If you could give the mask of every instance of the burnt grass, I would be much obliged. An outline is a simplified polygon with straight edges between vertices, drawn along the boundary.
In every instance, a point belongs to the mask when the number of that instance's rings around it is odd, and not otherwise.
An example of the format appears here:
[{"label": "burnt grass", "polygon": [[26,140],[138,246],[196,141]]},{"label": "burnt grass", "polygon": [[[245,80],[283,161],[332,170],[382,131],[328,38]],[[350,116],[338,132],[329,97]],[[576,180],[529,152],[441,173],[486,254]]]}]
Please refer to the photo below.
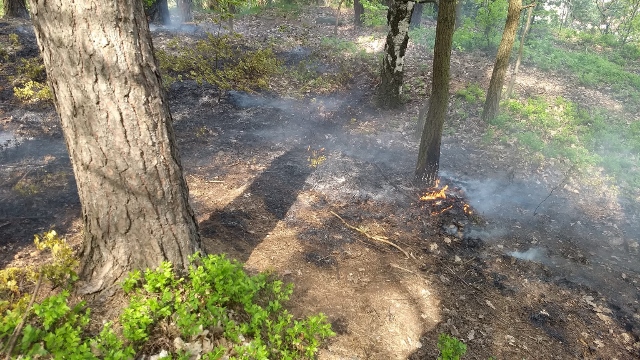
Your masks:
[{"label": "burnt grass", "polygon": [[[430,191],[412,178],[417,146],[414,118],[424,99],[414,95],[405,108],[394,111],[380,111],[373,102],[376,79],[362,71],[357,59],[351,59],[355,75],[330,92],[282,96],[293,92],[276,86],[254,93],[227,91],[191,81],[176,82],[167,90],[184,169],[206,251],[225,254],[245,262],[248,270],[270,271],[297,286],[290,307],[297,316],[324,311],[338,334],[323,347],[319,359],[435,359],[438,334],[449,333],[468,343],[468,358],[529,359],[634,359],[640,357],[640,311],[637,214],[623,212],[585,187],[578,192],[559,186],[565,174],[553,165],[537,166],[507,149],[493,148],[480,142],[482,125],[475,115],[461,120],[453,108],[443,141],[440,186],[449,185],[445,200],[423,201],[419,197]],[[52,104],[22,104],[10,93],[12,65],[3,62],[1,74],[0,134],[11,140],[0,151],[0,266],[24,266],[40,262],[32,246],[33,234],[53,228],[79,247],[81,230],[80,207],[70,164]],[[235,22],[250,44],[253,35],[275,36],[283,44],[276,53],[286,66],[294,66],[308,57],[317,65],[318,40],[332,33],[333,27],[314,23],[314,17],[332,10],[313,7],[294,19],[272,12]],[[37,56],[35,41],[27,23],[0,21],[0,40],[6,43],[9,33],[18,33],[23,47],[10,61]],[[453,91],[466,81],[488,80],[485,69],[462,54],[453,54]],[[350,40],[371,30],[340,26],[340,36]],[[418,58],[408,58],[408,76],[416,75]],[[381,236],[405,250],[409,257],[380,240]],[[299,33],[319,38],[296,39]],[[274,31],[284,24],[288,33]],[[199,36],[183,32],[176,36]]]}]

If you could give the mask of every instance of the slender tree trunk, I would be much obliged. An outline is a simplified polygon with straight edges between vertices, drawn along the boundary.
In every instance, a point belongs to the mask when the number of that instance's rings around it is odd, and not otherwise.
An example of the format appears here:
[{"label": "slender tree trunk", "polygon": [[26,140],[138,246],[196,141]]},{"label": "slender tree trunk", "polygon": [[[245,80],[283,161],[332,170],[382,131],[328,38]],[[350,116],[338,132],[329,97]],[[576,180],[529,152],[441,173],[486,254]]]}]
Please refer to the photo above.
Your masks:
[{"label": "slender tree trunk", "polygon": [[158,0],[157,4],[158,8],[158,20],[159,20],[161,24],[168,25],[171,23],[170,13],[169,11],[168,4],[167,0]]},{"label": "slender tree trunk", "polygon": [[340,23],[340,13],[342,5],[344,2],[344,0],[341,0],[336,11],[335,22],[334,31],[334,35],[337,35],[338,33],[338,27]]},{"label": "slender tree trunk", "polygon": [[356,27],[360,27],[364,24],[363,23],[362,17],[364,13],[364,7],[360,0],[355,0],[353,1],[354,7],[354,26]]},{"label": "slender tree trunk", "polygon": [[29,18],[29,14],[26,7],[26,0],[4,0],[4,17],[11,18]]},{"label": "slender tree trunk", "polygon": [[424,4],[422,3],[415,3],[410,23],[410,27],[411,29],[416,28],[420,28],[423,12]]},{"label": "slender tree trunk", "polygon": [[157,267],[164,260],[171,261],[178,270],[186,268],[189,256],[201,247],[196,221],[188,200],[188,191],[176,148],[171,116],[162,87],[142,2],[138,0],[114,0],[108,3],[58,0],[30,0],[36,36],[44,61],[56,108],[60,118],[75,175],[82,208],[85,235],[80,276],[83,281],[79,293],[88,294],[109,290],[131,270]]},{"label": "slender tree trunk", "polygon": [[493,71],[482,115],[482,119],[486,121],[490,121],[497,115],[499,108],[499,103],[509,62],[512,47],[516,36],[522,4],[520,0],[509,0],[509,5],[505,27],[501,41],[499,46]]},{"label": "slender tree trunk", "polygon": [[527,19],[525,25],[525,27],[522,34],[518,52],[518,54],[513,74],[512,75],[507,89],[506,98],[510,99],[512,94],[513,88],[515,84],[519,70],[521,62],[525,40],[530,27],[533,10],[533,6],[530,6],[528,9]]},{"label": "slender tree trunk", "polygon": [[401,0],[398,0],[393,2],[388,11],[387,17],[389,30],[385,45],[385,49],[381,67],[381,83],[379,86],[377,95],[379,105],[384,108],[394,108],[401,105],[401,95],[402,91],[404,59],[409,38],[408,33],[414,3],[410,1],[406,2]]},{"label": "slender tree trunk", "polygon": [[179,9],[181,15],[181,19],[182,23],[187,23],[193,21],[192,6],[192,0],[177,0],[178,9]]},{"label": "slender tree trunk", "polygon": [[438,174],[442,133],[443,126],[448,106],[449,96],[449,80],[452,39],[455,28],[455,20],[456,0],[440,0],[439,5],[434,52],[432,89],[421,139],[415,175],[420,180],[425,181],[427,186],[435,186]]}]

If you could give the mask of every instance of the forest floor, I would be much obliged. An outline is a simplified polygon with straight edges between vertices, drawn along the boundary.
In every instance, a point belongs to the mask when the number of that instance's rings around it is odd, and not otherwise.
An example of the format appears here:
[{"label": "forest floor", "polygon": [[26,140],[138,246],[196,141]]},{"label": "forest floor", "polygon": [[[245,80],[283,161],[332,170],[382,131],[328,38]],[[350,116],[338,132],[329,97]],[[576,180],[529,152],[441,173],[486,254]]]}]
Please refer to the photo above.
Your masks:
[{"label": "forest floor", "polygon": [[[562,161],[533,158],[513,147],[483,142],[484,126],[478,116],[478,109],[452,101],[443,139],[440,187],[449,186],[444,199],[420,200],[428,190],[412,179],[417,153],[416,118],[429,90],[432,55],[421,46],[409,44],[406,79],[423,83],[410,89],[405,108],[386,112],[374,106],[376,56],[352,54],[338,66],[324,39],[343,39],[362,43],[362,52],[382,50],[385,30],[357,29],[345,24],[334,38],[333,26],[315,22],[317,18],[333,14],[329,8],[311,8],[294,15],[273,11],[237,20],[234,25],[249,48],[275,44],[277,56],[292,69],[303,61],[320,74],[345,74],[344,81],[323,91],[298,91],[285,71],[272,81],[269,89],[258,92],[224,91],[188,80],[172,83],[168,93],[184,170],[206,250],[243,261],[249,271],[270,271],[296,286],[290,307],[299,316],[320,312],[327,315],[337,336],[326,342],[318,359],[436,359],[438,334],[448,332],[468,345],[467,359],[634,359],[640,358],[640,274],[638,209],[612,194],[606,181],[584,181],[584,177],[574,176]],[[6,63],[0,81],[0,266],[25,266],[39,261],[32,244],[32,234],[53,228],[79,247],[81,227],[80,207],[73,175],[55,111],[49,103],[23,104],[13,97]],[[588,92],[609,99],[596,89],[581,89],[566,79],[525,66],[516,89],[522,94],[556,92],[571,99],[583,99]],[[452,60],[452,94],[473,81],[487,87],[493,60],[484,54],[454,53]],[[205,21],[195,26],[153,29],[154,45],[162,49],[171,38],[186,40],[205,37],[210,26]],[[23,50],[17,55],[28,59],[38,53],[29,23],[0,22],[0,40],[17,33]],[[401,251],[379,240],[393,242]]]}]

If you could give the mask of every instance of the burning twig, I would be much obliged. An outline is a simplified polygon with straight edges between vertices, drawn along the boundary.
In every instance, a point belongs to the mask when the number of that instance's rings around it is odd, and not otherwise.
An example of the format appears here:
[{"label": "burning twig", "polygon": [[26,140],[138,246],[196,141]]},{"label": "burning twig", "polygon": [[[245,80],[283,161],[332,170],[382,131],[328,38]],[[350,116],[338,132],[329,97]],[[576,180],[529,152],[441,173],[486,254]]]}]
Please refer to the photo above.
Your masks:
[{"label": "burning twig", "polygon": [[448,188],[448,184],[441,189],[442,190],[434,191],[430,192],[421,197],[420,200],[427,201],[431,200],[444,199],[446,198],[446,191]]},{"label": "burning twig", "polygon": [[397,249],[403,253],[407,258],[410,258],[409,254],[404,250],[393,242],[389,241],[387,237],[381,236],[374,236],[369,234],[363,230],[359,228],[353,226],[348,223],[341,217],[333,211],[329,211],[339,219],[349,228],[358,232],[362,234],[369,239],[375,241],[381,242],[391,246]]}]

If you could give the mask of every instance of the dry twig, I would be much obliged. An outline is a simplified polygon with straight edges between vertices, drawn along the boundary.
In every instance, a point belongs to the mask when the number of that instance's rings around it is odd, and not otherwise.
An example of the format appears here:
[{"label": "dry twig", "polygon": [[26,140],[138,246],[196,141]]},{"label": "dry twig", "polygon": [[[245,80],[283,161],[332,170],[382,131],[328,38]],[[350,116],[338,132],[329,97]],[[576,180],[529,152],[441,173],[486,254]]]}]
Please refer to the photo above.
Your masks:
[{"label": "dry twig", "polygon": [[347,227],[360,233],[369,239],[375,241],[381,242],[391,246],[397,249],[403,253],[407,258],[410,258],[409,254],[403,249],[394,243],[388,240],[388,238],[383,236],[374,236],[369,234],[363,230],[347,223],[344,219],[334,212],[330,210],[330,212],[344,223]]}]

